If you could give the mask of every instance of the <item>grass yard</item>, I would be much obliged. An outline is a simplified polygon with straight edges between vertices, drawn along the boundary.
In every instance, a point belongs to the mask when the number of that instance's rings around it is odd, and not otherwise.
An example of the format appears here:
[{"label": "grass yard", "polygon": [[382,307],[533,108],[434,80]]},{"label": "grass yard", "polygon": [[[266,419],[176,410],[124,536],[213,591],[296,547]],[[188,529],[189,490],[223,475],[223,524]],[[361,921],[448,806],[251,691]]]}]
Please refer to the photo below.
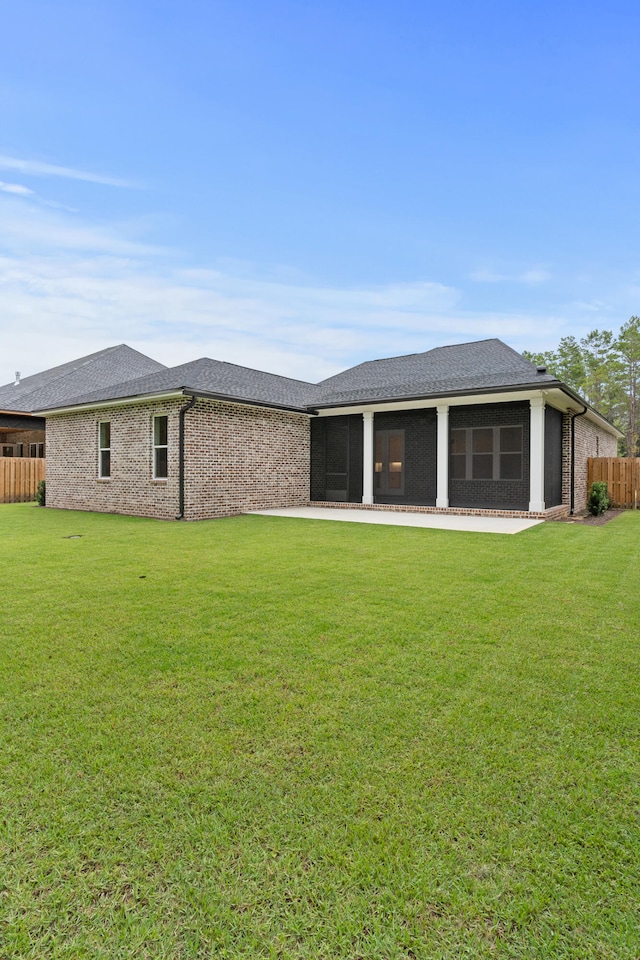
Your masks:
[{"label": "grass yard", "polygon": [[0,506],[2,604],[0,608],[0,958],[291,958],[384,960],[485,958],[635,960],[640,956],[640,581],[640,514],[628,513],[600,528],[546,523],[515,537],[254,516],[187,524],[40,509],[24,504]]}]

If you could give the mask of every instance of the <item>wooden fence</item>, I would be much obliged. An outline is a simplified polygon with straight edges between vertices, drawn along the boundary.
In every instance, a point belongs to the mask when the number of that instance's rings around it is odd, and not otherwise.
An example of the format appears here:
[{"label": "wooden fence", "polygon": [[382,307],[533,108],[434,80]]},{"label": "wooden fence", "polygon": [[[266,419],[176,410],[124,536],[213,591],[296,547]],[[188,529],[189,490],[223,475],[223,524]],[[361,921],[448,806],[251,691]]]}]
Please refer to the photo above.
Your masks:
[{"label": "wooden fence", "polygon": [[640,458],[588,458],[588,490],[594,481],[605,481],[608,485],[608,492],[613,506],[637,509],[640,505]]},{"label": "wooden fence", "polygon": [[46,460],[42,458],[0,457],[0,503],[34,501],[38,482],[45,479]]}]

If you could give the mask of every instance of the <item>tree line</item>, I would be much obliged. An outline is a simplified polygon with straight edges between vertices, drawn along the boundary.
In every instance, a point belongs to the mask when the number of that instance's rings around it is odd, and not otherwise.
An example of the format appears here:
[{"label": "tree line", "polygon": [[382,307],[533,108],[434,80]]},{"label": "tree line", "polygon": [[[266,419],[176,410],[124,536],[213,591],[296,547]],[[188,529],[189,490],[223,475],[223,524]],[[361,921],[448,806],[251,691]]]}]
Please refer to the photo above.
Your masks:
[{"label": "tree line", "polygon": [[543,353],[522,352],[524,356],[537,365],[545,365],[548,371],[577,392],[591,405],[624,433],[620,451],[623,456],[640,456],[638,435],[640,413],[638,396],[640,373],[640,317],[632,316],[616,333],[606,330],[594,330],[579,340],[572,336],[563,337],[554,351]]}]

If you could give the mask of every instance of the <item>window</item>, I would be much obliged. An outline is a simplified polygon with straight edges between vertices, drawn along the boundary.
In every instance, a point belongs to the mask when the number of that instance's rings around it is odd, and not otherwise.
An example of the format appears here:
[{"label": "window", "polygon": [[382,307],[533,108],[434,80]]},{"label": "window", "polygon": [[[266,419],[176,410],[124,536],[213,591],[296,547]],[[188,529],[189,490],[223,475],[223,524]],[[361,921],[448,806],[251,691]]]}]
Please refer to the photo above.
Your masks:
[{"label": "window", "polygon": [[14,450],[13,445],[2,445],[2,457],[14,457]]},{"label": "window", "polygon": [[33,458],[37,457],[37,444],[32,442],[29,446],[29,455],[32,459]]},{"label": "window", "polygon": [[166,479],[168,476],[168,416],[157,416],[153,418],[153,475],[154,479]]},{"label": "window", "polygon": [[39,443],[38,446],[38,457],[40,458],[44,458],[44,443]]},{"label": "window", "polygon": [[451,430],[450,443],[450,479],[455,480],[522,480],[523,446],[523,427],[519,425],[513,426],[455,429]]},{"label": "window", "polygon": [[404,430],[375,430],[375,492],[382,495],[400,496],[404,495]]},{"label": "window", "polygon": [[21,457],[25,456],[24,455],[24,445],[23,443],[19,443],[15,445],[16,455],[16,456]]},{"label": "window", "polygon": [[99,423],[99,478],[109,478],[111,475],[110,463],[111,457],[111,425],[108,421]]}]

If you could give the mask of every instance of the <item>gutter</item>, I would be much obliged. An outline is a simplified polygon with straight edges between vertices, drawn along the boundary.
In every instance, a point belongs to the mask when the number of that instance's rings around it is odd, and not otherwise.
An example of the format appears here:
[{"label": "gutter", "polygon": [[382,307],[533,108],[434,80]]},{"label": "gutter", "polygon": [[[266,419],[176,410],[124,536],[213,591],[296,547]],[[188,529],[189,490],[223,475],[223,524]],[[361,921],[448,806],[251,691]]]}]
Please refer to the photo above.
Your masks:
[{"label": "gutter", "polygon": [[184,452],[185,430],[185,415],[194,406],[197,401],[197,396],[193,395],[187,404],[180,409],[179,414],[179,512],[175,519],[180,520],[184,518],[185,483],[185,457]]},{"label": "gutter", "polygon": [[575,508],[575,421],[577,418],[586,414],[589,408],[585,403],[583,411],[572,414],[571,425],[571,478],[570,501],[570,515],[574,516]]},{"label": "gutter", "polygon": [[489,393],[494,394],[545,389],[561,389],[566,392],[564,384],[556,380],[535,383],[452,390],[442,392],[372,398],[374,399],[360,399],[356,397],[350,400],[344,400],[328,403],[310,405],[309,409],[320,410],[325,410],[350,406],[370,406],[378,404],[385,404],[409,401],[434,400],[451,397],[484,395]]},{"label": "gutter", "polygon": [[290,405],[267,401],[237,397],[226,394],[201,390],[190,387],[182,387],[159,393],[135,394],[125,397],[97,400],[67,406],[34,411],[34,415],[41,416],[49,416],[60,415],[107,407],[129,405],[136,403],[154,402],[158,400],[173,399],[184,396],[196,396],[201,398],[218,400],[223,402],[282,410],[299,413],[311,416],[315,415],[315,411],[305,407]]}]

